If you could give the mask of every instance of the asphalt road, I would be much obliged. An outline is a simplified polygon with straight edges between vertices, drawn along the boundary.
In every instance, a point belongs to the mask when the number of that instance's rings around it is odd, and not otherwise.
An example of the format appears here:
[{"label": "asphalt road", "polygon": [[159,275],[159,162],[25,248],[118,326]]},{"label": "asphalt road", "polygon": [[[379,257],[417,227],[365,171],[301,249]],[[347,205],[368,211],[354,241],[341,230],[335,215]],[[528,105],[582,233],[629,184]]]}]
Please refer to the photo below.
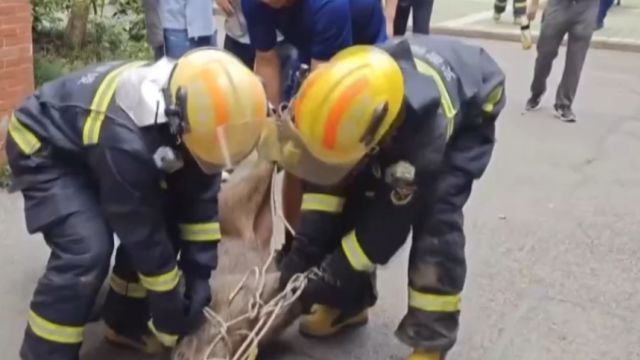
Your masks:
[{"label": "asphalt road", "polygon": [[[552,117],[553,91],[546,95],[542,110],[522,115],[530,80],[535,52],[523,52],[517,43],[475,41],[487,48],[504,68],[508,78],[508,105],[499,121],[499,138],[493,161],[484,178],[478,183],[466,209],[467,249],[469,269],[463,302],[462,327],[458,343],[450,355],[451,360],[557,360],[636,360],[640,357],[640,173],[640,54],[597,51],[590,51],[574,109],[579,117],[577,124],[564,124]],[[281,348],[268,358],[289,360],[326,359],[402,359],[410,350],[393,338],[393,332],[406,308],[406,248],[379,273],[380,301],[373,311],[369,325],[339,338],[323,341],[302,339],[293,328],[282,340]],[[20,195],[0,194],[0,275],[0,347],[3,359],[16,360],[31,292],[44,267],[48,251],[39,237],[30,237],[25,233]],[[92,325],[88,332],[83,359],[138,359],[135,355],[113,349],[102,342],[100,326]],[[562,62],[560,58],[548,86],[554,90],[559,78]]]}]

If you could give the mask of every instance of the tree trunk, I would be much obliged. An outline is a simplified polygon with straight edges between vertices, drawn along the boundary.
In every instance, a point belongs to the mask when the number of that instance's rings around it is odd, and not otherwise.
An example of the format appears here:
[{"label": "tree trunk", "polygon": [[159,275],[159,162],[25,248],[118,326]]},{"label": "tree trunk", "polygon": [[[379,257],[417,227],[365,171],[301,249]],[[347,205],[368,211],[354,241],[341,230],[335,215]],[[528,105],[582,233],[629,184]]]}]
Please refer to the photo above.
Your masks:
[{"label": "tree trunk", "polygon": [[89,17],[91,1],[89,0],[73,0],[68,21],[66,30],[67,32],[68,38],[72,45],[76,49],[80,49],[84,43],[87,31],[87,25]]}]

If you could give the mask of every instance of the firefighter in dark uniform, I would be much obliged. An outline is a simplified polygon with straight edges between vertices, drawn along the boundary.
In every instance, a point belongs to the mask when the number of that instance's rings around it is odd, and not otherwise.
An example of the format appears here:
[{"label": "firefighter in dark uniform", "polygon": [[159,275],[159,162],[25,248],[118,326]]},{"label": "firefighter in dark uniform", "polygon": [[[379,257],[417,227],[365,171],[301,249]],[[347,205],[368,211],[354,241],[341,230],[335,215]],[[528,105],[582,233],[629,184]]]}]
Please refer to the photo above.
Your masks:
[{"label": "firefighter in dark uniform", "polygon": [[15,180],[24,195],[27,228],[30,233],[41,232],[51,250],[45,273],[38,282],[30,307],[26,331],[20,354],[23,360],[78,360],[84,331],[98,292],[109,270],[115,232],[120,242],[103,311],[108,340],[153,354],[174,345],[178,337],[195,329],[202,319],[202,310],[210,301],[210,276],[217,264],[217,244],[221,237],[218,220],[217,199],[220,169],[232,166],[254,149],[267,114],[266,95],[258,78],[235,57],[218,49],[204,48],[190,52],[176,61],[162,59],[154,64],[114,62],[93,66],[45,84],[16,110],[10,119],[7,152]]},{"label": "firefighter in dark uniform", "polygon": [[312,312],[301,321],[300,332],[312,336],[329,336],[348,325],[364,324],[367,320],[367,309],[376,303],[375,266],[387,263],[413,231],[409,274],[408,311],[397,331],[397,336],[415,350],[407,360],[441,360],[455,343],[458,328],[459,306],[466,271],[462,209],[470,195],[473,181],[480,178],[489,163],[494,145],[495,122],[505,103],[504,89],[505,77],[496,62],[481,48],[443,37],[415,35],[407,39],[395,38],[379,46],[354,46],[339,53],[325,66],[309,75],[290,107],[282,107],[278,122],[266,132],[260,146],[260,153],[306,181],[300,221],[292,247],[279,263],[283,285],[295,274],[319,265],[320,272],[306,287],[303,298]]}]

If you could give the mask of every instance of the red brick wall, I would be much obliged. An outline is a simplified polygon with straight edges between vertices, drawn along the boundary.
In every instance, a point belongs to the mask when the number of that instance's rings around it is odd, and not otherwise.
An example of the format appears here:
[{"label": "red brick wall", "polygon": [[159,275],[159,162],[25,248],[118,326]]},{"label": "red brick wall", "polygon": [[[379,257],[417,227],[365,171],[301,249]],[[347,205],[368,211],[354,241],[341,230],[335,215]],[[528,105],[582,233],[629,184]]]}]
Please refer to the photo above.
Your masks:
[{"label": "red brick wall", "polygon": [[31,8],[29,0],[0,0],[0,119],[10,111],[32,92],[34,87],[31,25],[32,21],[31,14]]}]

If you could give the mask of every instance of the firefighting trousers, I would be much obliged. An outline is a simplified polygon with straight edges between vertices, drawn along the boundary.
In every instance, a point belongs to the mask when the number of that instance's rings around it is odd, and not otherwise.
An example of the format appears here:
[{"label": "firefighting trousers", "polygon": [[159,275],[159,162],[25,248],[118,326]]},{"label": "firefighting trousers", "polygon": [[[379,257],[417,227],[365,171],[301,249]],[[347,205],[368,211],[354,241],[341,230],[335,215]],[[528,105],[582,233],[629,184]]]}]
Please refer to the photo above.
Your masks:
[{"label": "firefighting trousers", "polygon": [[475,128],[458,130],[449,141],[441,171],[434,178],[433,191],[419,192],[412,227],[412,242],[409,261],[409,281],[408,310],[396,332],[397,338],[413,348],[435,351],[447,352],[456,342],[459,324],[460,301],[466,275],[465,241],[463,208],[471,194],[473,183],[483,175],[491,159],[495,142],[495,119],[480,119],[481,124]]},{"label": "firefighting trousers", "polygon": [[[441,174],[436,183],[437,193],[429,195],[417,192],[415,202],[415,207],[408,216],[415,216],[412,226],[413,236],[410,258],[409,279],[409,309],[396,331],[397,337],[409,346],[434,351],[446,351],[454,345],[457,336],[459,313],[459,296],[465,282],[466,266],[464,249],[465,243],[462,209],[470,194],[473,178],[452,171]],[[387,237],[383,240],[374,237],[358,236],[358,246],[371,262],[377,264],[385,264],[406,242],[410,229],[398,231],[396,236]],[[381,180],[368,182],[370,186],[358,194],[347,198],[345,205],[345,234],[361,209],[371,206],[373,201],[385,201],[390,198],[391,188]],[[360,309],[371,306],[376,302],[375,272],[371,272],[371,280],[364,277],[350,277],[350,279],[360,279],[362,283],[350,285],[362,289],[363,293],[350,301],[359,304]],[[388,221],[381,218],[369,220],[373,222]],[[369,243],[367,239],[377,239]],[[426,301],[426,306],[419,306]]]},{"label": "firefighting trousers", "polygon": [[473,177],[448,168],[437,180],[435,197],[418,199],[417,219],[413,224],[412,244],[409,262],[409,307],[396,332],[396,336],[405,343],[415,348],[436,351],[447,351],[455,344],[459,325],[459,312],[460,294],[463,289],[466,275],[465,238],[463,220],[463,207],[471,194]]},{"label": "firefighting trousers", "polygon": [[[30,157],[20,153],[15,143],[9,137],[7,151],[16,185],[23,193],[27,226],[30,233],[41,232],[51,252],[46,268],[35,289],[28,314],[28,323],[19,356],[24,360],[79,360],[79,350],[83,340],[84,328],[89,318],[100,288],[108,274],[114,243],[112,231],[104,220],[94,188],[85,172],[53,159],[46,148]],[[146,315],[143,305],[136,301],[119,301],[114,290],[114,278],[116,285],[123,285],[122,280],[132,279],[123,252],[119,250],[111,288],[105,307],[107,323],[121,329],[125,328],[123,317],[127,316],[130,326],[141,324],[136,321]],[[126,295],[134,292],[124,282]],[[119,316],[106,314],[116,312]]]}]

